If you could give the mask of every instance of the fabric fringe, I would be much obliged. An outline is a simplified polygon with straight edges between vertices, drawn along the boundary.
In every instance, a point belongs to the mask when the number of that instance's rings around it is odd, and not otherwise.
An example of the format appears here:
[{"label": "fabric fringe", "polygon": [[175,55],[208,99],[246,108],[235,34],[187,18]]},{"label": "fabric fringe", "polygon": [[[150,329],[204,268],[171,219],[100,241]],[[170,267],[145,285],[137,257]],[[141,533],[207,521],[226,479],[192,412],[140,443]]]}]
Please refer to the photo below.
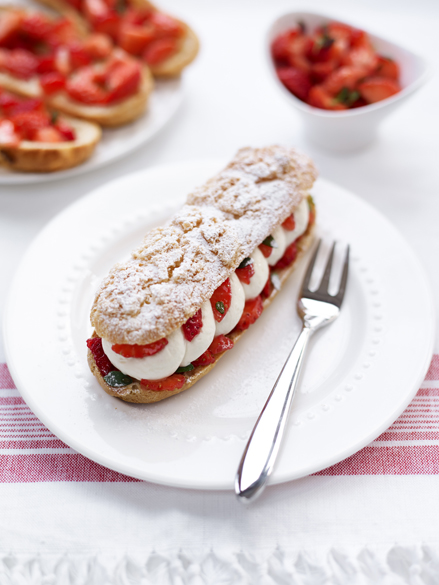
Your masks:
[{"label": "fabric fringe", "polygon": [[242,552],[220,554],[213,551],[199,555],[182,551],[174,555],[152,552],[145,562],[126,555],[118,560],[107,560],[102,556],[85,557],[67,554],[61,557],[43,556],[29,557],[11,554],[0,558],[0,585],[333,585],[433,585],[439,583],[439,546],[434,550],[428,546],[407,547],[395,545],[386,552],[380,552],[365,548],[355,553],[332,547],[325,555],[309,551],[287,552],[279,547],[263,560],[250,552]]}]

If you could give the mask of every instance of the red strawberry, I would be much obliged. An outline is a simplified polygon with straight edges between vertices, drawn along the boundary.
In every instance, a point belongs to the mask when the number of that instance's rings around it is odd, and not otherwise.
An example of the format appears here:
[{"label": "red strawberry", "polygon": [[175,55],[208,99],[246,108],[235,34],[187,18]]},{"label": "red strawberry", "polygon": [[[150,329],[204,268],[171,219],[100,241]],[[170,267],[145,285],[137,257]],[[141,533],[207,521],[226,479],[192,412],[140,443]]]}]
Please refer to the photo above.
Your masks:
[{"label": "red strawberry", "polygon": [[289,231],[293,231],[295,228],[295,221],[294,214],[292,214],[282,223],[282,227],[286,230]]},{"label": "red strawberry", "polygon": [[384,77],[372,77],[367,79],[358,85],[358,90],[362,97],[369,103],[374,103],[388,98],[398,93],[401,89],[397,81]]},{"label": "red strawberry", "polygon": [[129,62],[122,62],[111,69],[106,78],[106,85],[108,89],[108,102],[111,103],[121,100],[135,93],[140,85],[141,77],[141,71],[139,63],[131,59]]},{"label": "red strawberry", "polygon": [[171,38],[159,38],[148,45],[143,53],[143,58],[147,64],[151,66],[156,65],[167,59],[177,52],[178,48],[177,42]]},{"label": "red strawberry", "polygon": [[251,277],[255,275],[255,270],[253,262],[252,261],[251,263],[249,263],[245,266],[241,268],[239,266],[236,270],[236,273],[240,281],[245,283],[246,284],[250,284]]},{"label": "red strawberry", "polygon": [[397,80],[399,79],[399,67],[397,63],[393,59],[379,55],[378,58],[378,64],[376,74],[381,77],[385,77]]},{"label": "red strawberry", "polygon": [[11,120],[24,139],[33,140],[36,132],[42,128],[44,128],[50,125],[50,119],[47,113],[40,111],[29,111],[12,116],[11,115]]},{"label": "red strawberry", "polygon": [[231,287],[230,280],[226,279],[214,292],[210,300],[215,320],[219,323],[224,317],[226,315],[231,303]]},{"label": "red strawberry", "polygon": [[54,127],[50,126],[36,130],[33,136],[33,140],[38,142],[53,143],[63,142],[63,138],[60,132]]},{"label": "red strawberry", "polygon": [[267,258],[271,255],[273,249],[272,247],[265,244],[260,244],[259,247],[260,250],[266,259]]},{"label": "red strawberry", "polygon": [[172,391],[177,389],[181,389],[184,385],[186,381],[185,376],[180,374],[174,374],[169,377],[157,380],[151,380],[141,379],[141,385],[146,387],[148,390],[157,391]]},{"label": "red strawberry", "polygon": [[182,35],[184,31],[182,24],[172,17],[157,11],[151,13],[148,19],[148,23],[152,24],[154,28],[156,38],[162,38],[167,37],[176,38]]},{"label": "red strawberry", "polygon": [[293,263],[297,256],[297,247],[296,242],[291,243],[286,249],[284,254],[281,259],[277,262],[273,268],[275,270],[279,270],[285,268],[289,266]]},{"label": "red strawberry", "polygon": [[19,145],[21,139],[15,128],[13,123],[9,120],[4,119],[0,121],[0,146],[4,146],[15,147]]},{"label": "red strawberry", "polygon": [[274,60],[280,62],[287,62],[290,54],[290,46],[293,39],[297,37],[300,33],[300,28],[290,30],[276,37],[271,46],[271,50],[272,54]]},{"label": "red strawberry", "polygon": [[140,55],[147,46],[155,37],[154,27],[150,24],[140,25],[131,24],[126,22],[123,22],[120,27],[118,37],[118,45],[128,53],[134,55]]},{"label": "red strawberry", "polygon": [[256,298],[246,301],[243,313],[235,329],[242,330],[246,330],[258,319],[261,314],[263,310],[263,305],[262,298],[259,294]]},{"label": "red strawberry", "polygon": [[215,358],[208,348],[204,353],[191,363],[196,367],[201,366],[205,366],[211,364],[215,362]]},{"label": "red strawberry", "polygon": [[347,106],[341,103],[331,96],[325,89],[322,85],[315,85],[310,90],[307,102],[310,105],[317,108],[331,110],[346,110]]},{"label": "red strawberry", "polygon": [[94,81],[95,74],[91,68],[84,68],[75,75],[67,80],[66,87],[66,91],[73,100],[87,104],[106,104],[108,100],[108,93]]},{"label": "red strawberry", "polygon": [[202,328],[203,324],[202,317],[202,313],[201,308],[197,313],[186,322],[182,327],[183,333],[186,340],[190,342],[199,334]]},{"label": "red strawberry", "polygon": [[45,40],[52,32],[54,27],[51,20],[42,13],[40,11],[28,14],[24,14],[21,21],[20,32],[21,33],[34,40]]},{"label": "red strawberry", "polygon": [[6,11],[1,14],[0,19],[0,45],[5,46],[15,35],[19,29],[22,16],[15,12],[10,12]]},{"label": "red strawberry", "polygon": [[111,371],[119,371],[110,361],[104,352],[102,345],[102,338],[97,337],[86,340],[87,346],[91,352],[101,375],[104,377]]},{"label": "red strawberry", "polygon": [[233,340],[230,339],[224,335],[219,335],[215,337],[208,349],[212,355],[216,355],[223,352],[233,348],[234,344]]},{"label": "red strawberry", "polygon": [[150,344],[142,345],[118,344],[112,345],[112,350],[116,353],[126,358],[141,358],[154,355],[163,349],[168,344],[168,340],[166,338],[162,338],[157,341]]},{"label": "red strawberry", "polygon": [[282,67],[277,69],[277,74],[280,80],[288,90],[301,100],[306,102],[311,86],[311,82],[307,74],[295,67]]},{"label": "red strawberry", "polygon": [[56,128],[60,133],[65,141],[74,141],[76,138],[76,134],[73,128],[72,128],[66,123],[62,121],[58,121],[55,125]]},{"label": "red strawberry", "polygon": [[15,76],[24,79],[28,79],[33,76],[37,72],[39,61],[32,53],[24,49],[17,48],[7,51],[7,56],[2,52],[0,56],[0,67],[11,73]]},{"label": "red strawberry", "polygon": [[[265,285],[261,293],[263,297],[268,298],[271,294],[272,290],[272,286],[271,277],[270,274]],[[269,267],[270,269],[270,273],[271,271],[271,267]]]},{"label": "red strawberry", "polygon": [[47,95],[51,95],[64,89],[66,85],[66,80],[64,76],[59,73],[55,72],[50,72],[44,74],[40,76],[40,83],[45,94]]}]

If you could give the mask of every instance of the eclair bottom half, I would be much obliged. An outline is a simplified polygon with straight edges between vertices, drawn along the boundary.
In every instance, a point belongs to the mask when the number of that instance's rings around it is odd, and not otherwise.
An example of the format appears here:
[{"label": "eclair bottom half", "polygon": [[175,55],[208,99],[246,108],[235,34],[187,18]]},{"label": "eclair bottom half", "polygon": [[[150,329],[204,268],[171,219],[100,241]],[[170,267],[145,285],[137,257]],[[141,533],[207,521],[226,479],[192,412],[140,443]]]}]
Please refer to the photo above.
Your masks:
[{"label": "eclair bottom half", "polygon": [[[215,355],[213,362],[206,365],[199,365],[192,370],[184,373],[185,382],[180,388],[169,390],[164,389],[158,390],[148,388],[139,381],[135,380],[128,384],[123,386],[110,386],[104,378],[95,360],[93,353],[88,349],[88,363],[92,372],[105,392],[110,395],[132,403],[154,403],[175,395],[193,386],[197,381],[208,373],[217,363],[226,352],[224,351]],[[285,268],[277,269],[273,274],[277,275],[276,286],[271,286],[271,293],[263,299],[263,311],[269,306],[286,280],[295,269],[299,261],[311,244],[313,239],[315,222],[310,222],[305,232],[296,242],[297,250],[297,254],[293,262]],[[245,330],[234,329],[225,336],[234,343],[240,339]],[[91,338],[98,338],[98,335],[94,332]]]}]

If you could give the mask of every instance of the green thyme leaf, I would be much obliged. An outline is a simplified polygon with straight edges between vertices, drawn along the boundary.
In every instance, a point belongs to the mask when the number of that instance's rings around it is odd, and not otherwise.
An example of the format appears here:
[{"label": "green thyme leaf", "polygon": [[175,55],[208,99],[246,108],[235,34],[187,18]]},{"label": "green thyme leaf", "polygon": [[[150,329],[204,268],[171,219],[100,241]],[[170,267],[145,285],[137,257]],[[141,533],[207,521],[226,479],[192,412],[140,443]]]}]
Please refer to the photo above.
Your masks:
[{"label": "green thyme leaf", "polygon": [[123,14],[126,10],[127,7],[126,4],[125,0],[117,0],[115,5],[115,9],[119,14]]},{"label": "green thyme leaf", "polygon": [[194,370],[195,368],[193,364],[189,364],[188,366],[183,366],[178,368],[176,371],[177,374],[180,374]]},{"label": "green thyme leaf", "polygon": [[110,371],[104,378],[105,382],[112,387],[122,387],[130,384],[135,380],[127,375],[126,375],[119,371]]},{"label": "green thyme leaf", "polygon": [[355,91],[356,90],[350,91],[347,87],[343,87],[337,95],[336,98],[337,101],[348,106],[352,105],[354,102],[358,100],[360,96],[359,92]]},{"label": "green thyme leaf", "polygon": [[239,264],[238,269],[240,269],[244,268],[249,265],[253,263],[253,261],[251,257],[247,257]]},{"label": "green thyme leaf", "polygon": [[55,111],[52,111],[50,121],[51,125],[53,125],[57,123],[59,116],[59,112]]},{"label": "green thyme leaf", "polygon": [[300,30],[302,34],[306,34],[307,27],[304,21],[300,21],[297,23]]},{"label": "green thyme leaf", "polygon": [[277,243],[273,237],[273,236],[270,235],[262,242],[263,244],[272,248],[276,248],[278,247]]},{"label": "green thyme leaf", "polygon": [[215,306],[217,310],[220,314],[224,314],[225,312],[225,307],[223,302],[222,301],[218,301],[215,305]]}]

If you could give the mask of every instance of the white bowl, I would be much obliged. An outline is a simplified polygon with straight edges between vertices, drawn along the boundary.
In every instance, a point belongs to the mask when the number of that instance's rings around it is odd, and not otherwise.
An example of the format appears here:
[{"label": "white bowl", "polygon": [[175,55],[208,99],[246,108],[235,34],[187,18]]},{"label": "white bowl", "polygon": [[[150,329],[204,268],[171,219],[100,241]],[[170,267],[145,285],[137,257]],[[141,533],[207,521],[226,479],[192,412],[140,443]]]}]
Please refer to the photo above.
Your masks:
[{"label": "white bowl", "polygon": [[[376,103],[344,111],[329,111],[313,107],[300,100],[290,93],[277,77],[271,53],[271,44],[278,35],[296,26],[299,22],[303,22],[309,30],[313,31],[319,26],[332,21],[342,22],[336,18],[321,14],[306,12],[290,12],[278,18],[269,29],[267,39],[267,51],[270,69],[282,93],[299,112],[304,122],[306,134],[309,140],[328,150],[337,151],[347,151],[362,148],[374,140],[380,122],[398,107],[422,85],[429,77],[428,65],[425,59],[398,45],[375,35],[368,33],[373,45],[378,53],[392,58],[399,64],[401,73],[400,81],[402,88],[400,92],[391,97]],[[358,25],[346,22],[353,27]]]}]

